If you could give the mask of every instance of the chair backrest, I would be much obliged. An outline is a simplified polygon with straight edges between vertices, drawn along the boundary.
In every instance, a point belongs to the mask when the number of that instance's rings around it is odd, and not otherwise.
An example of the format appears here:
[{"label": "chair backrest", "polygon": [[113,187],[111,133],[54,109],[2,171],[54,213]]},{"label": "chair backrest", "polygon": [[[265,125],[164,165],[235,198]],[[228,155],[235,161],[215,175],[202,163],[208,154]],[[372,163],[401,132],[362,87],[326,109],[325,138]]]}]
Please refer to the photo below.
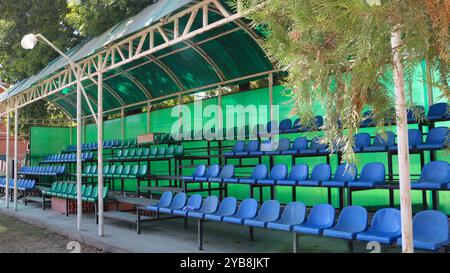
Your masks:
[{"label": "chair backrest", "polygon": [[372,162],[374,163],[369,163],[364,166],[361,171],[361,173],[359,179],[361,181],[380,182],[385,181],[385,168],[384,164],[377,162]]},{"label": "chair backrest", "polygon": [[164,156],[166,152],[166,147],[159,147],[157,151],[157,155],[160,156]]},{"label": "chair backrest", "polygon": [[331,169],[330,165],[325,163],[321,163],[321,164],[316,165],[313,169],[310,176],[310,180],[319,181],[327,181],[330,179],[331,175]]},{"label": "chair backrest", "polygon": [[140,148],[136,150],[136,152],[134,156],[137,157],[141,157],[143,152],[143,150],[144,149]]},{"label": "chair backrest", "polygon": [[148,165],[144,164],[146,165],[141,165],[139,168],[138,177],[145,177],[147,175],[148,169]]},{"label": "chair backrest", "polygon": [[270,173],[269,176],[270,179],[279,180],[285,179],[287,175],[287,168],[286,164],[277,164],[272,168]]},{"label": "chair backrest", "polygon": [[217,211],[217,214],[223,216],[230,216],[236,213],[237,206],[237,202],[236,198],[232,197],[227,197],[223,199]]},{"label": "chair backrest", "polygon": [[171,145],[173,146],[168,147],[166,150],[166,155],[172,156],[173,155],[175,150],[175,146]]},{"label": "chair backrest", "polygon": [[97,165],[94,165],[91,167],[90,174],[93,174],[97,173]]},{"label": "chair backrest", "polygon": [[414,146],[416,146],[422,143],[422,133],[417,129],[408,129],[408,137],[409,145]]},{"label": "chair backrest", "polygon": [[279,141],[277,149],[279,151],[286,151],[290,149],[290,143],[291,143],[290,139],[286,138],[281,138]]},{"label": "chair backrest", "polygon": [[236,217],[241,218],[246,218],[244,219],[252,218],[256,216],[258,206],[258,202],[254,199],[246,199],[241,202],[239,207],[235,215]]},{"label": "chair backrest", "polygon": [[287,129],[291,129],[292,127],[292,120],[290,119],[284,119],[280,122],[279,129],[282,131]]},{"label": "chair backrest", "polygon": [[108,172],[106,173],[111,175],[114,174],[117,167],[115,166],[117,165],[114,165],[110,166]]},{"label": "chair backrest", "polygon": [[360,149],[364,147],[368,147],[370,144],[370,134],[366,133],[359,133],[355,135],[354,136],[354,140],[356,149]]},{"label": "chair backrest", "polygon": [[425,241],[430,242],[442,242],[449,241],[450,237],[448,219],[447,215],[439,211],[433,210],[428,210],[419,212],[414,216],[413,221],[413,236],[415,240]]},{"label": "chair backrest", "polygon": [[448,112],[448,105],[446,102],[442,102],[440,103],[436,103],[430,106],[429,111],[427,117],[430,118],[435,117],[440,118],[444,118],[445,116]]},{"label": "chair backrest", "polygon": [[133,165],[130,170],[129,172],[129,176],[130,175],[134,176],[138,174],[139,169],[139,165]]},{"label": "chair backrest", "polygon": [[307,149],[308,141],[306,137],[299,137],[294,140],[291,150],[295,150],[299,151]]},{"label": "chair backrest", "polygon": [[158,206],[161,207],[167,207],[171,205],[173,197],[173,193],[168,191],[162,194],[160,200],[158,202]]},{"label": "chair backrest", "polygon": [[286,205],[286,206],[284,210],[280,219],[281,220],[285,223],[287,224],[294,225],[301,224],[305,221],[306,215],[306,207],[303,203],[299,202],[291,202]]},{"label": "chair backrest", "polygon": [[158,148],[156,147],[152,147],[151,146],[149,155],[152,156],[156,156],[158,152]]},{"label": "chair backrest", "polygon": [[386,131],[386,138],[383,137],[383,135],[379,134],[376,135],[373,141],[373,146],[384,146],[388,147],[389,146],[393,146],[395,143],[395,137],[394,133],[390,131]]},{"label": "chair backrest", "polygon": [[385,208],[377,211],[373,217],[371,225],[369,229],[372,231],[383,232],[389,232],[396,233],[400,236],[401,230],[401,223],[400,212],[398,209],[390,208]]},{"label": "chair backrest", "polygon": [[267,200],[262,204],[260,209],[259,210],[257,217],[261,220],[269,222],[278,220],[280,216],[280,203],[276,200]]},{"label": "chair backrest", "polygon": [[263,164],[261,164],[254,167],[251,176],[251,178],[256,179],[262,179],[266,178],[268,173],[267,166]]},{"label": "chair backrest", "polygon": [[185,193],[183,192],[179,192],[181,193],[177,193],[173,199],[173,200],[170,206],[173,209],[181,209],[185,206],[186,202],[186,198],[187,198]]},{"label": "chair backrest", "polygon": [[325,150],[327,147],[327,145],[323,143],[320,142],[320,138],[316,137],[314,138],[313,138],[311,142],[310,149],[319,150]]},{"label": "chair backrest", "polygon": [[202,203],[202,198],[200,194],[195,194],[191,196],[190,196],[186,204],[186,207],[189,209],[199,209],[201,207]]},{"label": "chair backrest", "polygon": [[235,166],[231,164],[228,164],[224,166],[220,172],[219,177],[222,178],[230,178],[234,177]]},{"label": "chair backrest", "polygon": [[120,165],[116,167],[114,174],[117,175],[121,175],[123,171],[124,166],[122,165]]},{"label": "chair backrest", "polygon": [[344,208],[341,212],[337,221],[336,226],[339,230],[343,230],[351,232],[361,232],[366,230],[368,225],[368,215],[367,211],[364,207],[358,206],[349,206]]},{"label": "chair backrest", "polygon": [[417,121],[420,116],[423,116],[424,112],[424,107],[420,105],[416,105],[408,109],[407,110],[407,120],[411,122],[413,122]]},{"label": "chair backrest", "polygon": [[357,168],[354,164],[350,164],[348,167],[347,164],[340,164],[337,168],[333,178],[334,181],[353,181],[356,179],[357,175]]},{"label": "chair backrest", "polygon": [[320,204],[313,206],[308,217],[307,222],[313,224],[321,226],[330,226],[334,223],[335,215],[335,210],[331,205],[327,204]]},{"label": "chair backrest", "polygon": [[212,178],[217,177],[219,174],[220,170],[220,166],[218,164],[214,164],[214,165],[209,166],[205,174],[205,177]]},{"label": "chair backrest", "polygon": [[143,148],[143,150],[141,156],[141,157],[145,157],[144,158],[149,156],[150,150],[150,148]]},{"label": "chair backrest", "polygon": [[250,152],[254,152],[259,151],[260,147],[260,144],[258,140],[250,140],[247,145],[247,151]]},{"label": "chair backrest", "polygon": [[184,153],[184,146],[182,145],[180,145],[176,147],[174,151],[174,155],[177,156],[182,156]]},{"label": "chair backrest", "polygon": [[217,196],[211,195],[213,196],[210,196],[206,197],[201,208],[202,211],[206,213],[212,213],[216,211],[217,211],[219,200]]},{"label": "chair backrest", "polygon": [[128,149],[124,149],[122,153],[121,157],[127,157],[129,153],[129,150]]},{"label": "chair backrest", "polygon": [[324,120],[322,116],[318,115],[315,118],[315,126],[319,129],[323,126],[324,122]]},{"label": "chair backrest", "polygon": [[243,152],[245,149],[245,141],[241,140],[237,140],[239,141],[236,141],[233,147],[232,151],[235,152]]},{"label": "chair backrest", "polygon": [[290,180],[306,180],[308,177],[309,168],[308,165],[304,164],[297,164],[292,167],[292,168],[288,178]]},{"label": "chair backrest", "polygon": [[437,127],[430,130],[427,135],[425,143],[430,144],[443,144],[446,142],[448,135],[448,127]]},{"label": "chair backrest", "polygon": [[198,165],[195,169],[192,176],[197,177],[204,177],[206,172],[206,166],[202,164],[203,165]]},{"label": "chair backrest", "polygon": [[446,183],[444,182],[450,183],[450,165],[448,162],[444,161],[433,161],[426,164],[425,164],[422,170],[421,176],[419,181],[428,182],[429,182]]},{"label": "chair backrest", "polygon": [[124,166],[122,171],[121,174],[122,175],[129,175],[129,174],[131,170],[131,165],[127,165],[125,166]]}]

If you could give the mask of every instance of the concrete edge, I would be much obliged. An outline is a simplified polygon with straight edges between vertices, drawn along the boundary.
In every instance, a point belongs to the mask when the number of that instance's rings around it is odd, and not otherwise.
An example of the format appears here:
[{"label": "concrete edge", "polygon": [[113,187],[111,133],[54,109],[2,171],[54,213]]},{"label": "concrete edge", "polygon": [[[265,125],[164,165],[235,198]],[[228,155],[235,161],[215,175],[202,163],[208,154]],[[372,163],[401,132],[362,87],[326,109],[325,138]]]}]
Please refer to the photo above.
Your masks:
[{"label": "concrete edge", "polygon": [[76,241],[81,243],[101,250],[105,252],[116,253],[133,253],[129,250],[107,243],[103,241],[98,237],[94,236],[86,235],[76,231],[68,231],[60,227],[49,224],[44,221],[27,216],[21,215],[17,213],[10,209],[6,209],[0,208],[0,214],[2,214],[15,219],[21,222],[33,225],[47,230],[69,238],[71,240]]}]

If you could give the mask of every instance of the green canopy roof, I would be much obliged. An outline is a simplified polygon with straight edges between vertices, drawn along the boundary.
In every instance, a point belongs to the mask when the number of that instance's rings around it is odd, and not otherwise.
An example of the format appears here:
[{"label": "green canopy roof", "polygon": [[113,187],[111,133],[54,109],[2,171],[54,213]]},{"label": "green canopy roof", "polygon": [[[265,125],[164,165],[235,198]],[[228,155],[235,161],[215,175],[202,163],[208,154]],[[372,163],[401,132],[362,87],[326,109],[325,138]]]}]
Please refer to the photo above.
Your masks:
[{"label": "green canopy roof", "polygon": [[[236,79],[247,79],[260,77],[265,72],[273,70],[273,66],[258,43],[260,35],[248,27],[249,22],[244,19],[238,19],[212,29],[149,55],[108,71],[104,75],[104,111],[118,111],[124,107],[138,107],[149,101],[168,98],[180,92],[197,92],[209,89],[220,83],[226,84]],[[97,37],[86,41],[69,51],[68,55],[75,61],[82,60],[105,48],[105,46],[119,42],[139,31],[159,22],[163,18],[196,4],[202,1],[182,0],[160,0],[145,9],[137,15],[124,21]],[[38,74],[23,81],[8,90],[7,94],[0,98],[3,101],[23,92],[65,68],[68,63],[59,57],[51,63]],[[67,113],[73,118],[76,114],[76,86],[72,86],[45,98],[60,106]],[[93,109],[97,112],[97,86],[89,80],[85,80],[83,85],[90,99]],[[218,21],[224,17],[219,9],[210,8],[208,16],[211,22]],[[196,16],[191,28],[200,28],[203,23],[201,16]],[[163,30],[167,36],[173,37],[173,25],[164,25]],[[83,99],[82,115],[90,115],[88,104]],[[180,30],[188,23],[188,18],[179,18]],[[164,37],[155,33],[155,41],[163,42]],[[226,1],[220,1],[230,14],[234,12],[226,5]],[[142,49],[150,48],[150,44],[147,40]],[[129,47],[124,47],[122,51],[126,56]],[[133,44],[134,51],[140,44]],[[115,56],[118,62],[121,57]]]}]

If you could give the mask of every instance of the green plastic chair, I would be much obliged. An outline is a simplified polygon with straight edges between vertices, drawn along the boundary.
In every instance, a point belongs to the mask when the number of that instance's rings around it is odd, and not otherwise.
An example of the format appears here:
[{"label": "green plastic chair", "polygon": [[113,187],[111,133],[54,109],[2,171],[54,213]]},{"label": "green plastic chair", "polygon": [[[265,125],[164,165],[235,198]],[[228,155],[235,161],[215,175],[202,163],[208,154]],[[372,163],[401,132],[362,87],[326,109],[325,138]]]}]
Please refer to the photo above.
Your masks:
[{"label": "green plastic chair", "polygon": [[131,166],[129,165],[125,166],[124,166],[120,176],[120,178],[127,178],[131,170]]},{"label": "green plastic chair", "polygon": [[97,176],[97,165],[93,165],[90,170],[90,172],[85,176],[89,177],[93,177]]},{"label": "green plastic chair", "polygon": [[[74,187],[74,190],[72,190],[71,194],[67,196],[67,198],[73,200],[77,199],[77,187]],[[86,185],[82,185],[81,192],[82,196],[83,194],[86,189]]]},{"label": "green plastic chair", "polygon": [[[61,197],[65,199],[69,199],[69,195],[70,196],[74,194],[76,194],[77,186],[77,184],[71,184],[72,186],[70,190],[70,191],[67,192],[62,194]],[[70,185],[69,186],[70,188]]]},{"label": "green plastic chair", "polygon": [[95,202],[98,195],[98,186],[95,186],[90,193],[90,195],[82,198],[82,201],[89,202]]},{"label": "green plastic chair", "polygon": [[119,159],[123,156],[122,155],[123,152],[121,148],[120,151],[119,149],[115,157],[115,158]]},{"label": "green plastic chair", "polygon": [[124,149],[120,158],[120,159],[124,159],[128,157],[129,151],[128,149]]},{"label": "green plastic chair", "polygon": [[130,159],[134,158],[135,154],[136,154],[136,150],[135,149],[131,149],[129,152],[127,157],[125,158]]},{"label": "green plastic chair", "polygon": [[182,145],[180,145],[176,147],[174,151],[174,156],[176,157],[183,156],[184,154],[184,146]]},{"label": "green plastic chair", "polygon": [[152,147],[150,150],[149,158],[154,158],[156,157],[158,152],[158,148],[156,147]]},{"label": "green plastic chair", "polygon": [[141,159],[148,158],[150,153],[150,148],[143,148],[142,153],[140,157]]},{"label": "green plastic chair", "polygon": [[124,141],[123,147],[129,147],[130,145],[130,140],[128,139]]},{"label": "green plastic chair", "polygon": [[63,183],[59,191],[58,192],[54,192],[52,195],[52,196],[57,197],[58,197],[62,194],[65,193],[69,185],[68,183]]},{"label": "green plastic chair", "polygon": [[159,147],[158,150],[157,157],[165,157],[166,151],[166,147]]},{"label": "green plastic chair", "polygon": [[144,149],[141,148],[137,149],[134,156],[133,155],[133,159],[137,159],[141,158],[143,151],[143,150]]},{"label": "green plastic chair", "polygon": [[139,171],[136,177],[137,178],[142,178],[147,176],[148,168],[148,166],[146,165],[141,165],[139,169]]},{"label": "green plastic chair", "polygon": [[116,167],[117,169],[116,165],[111,165],[113,166],[110,166],[108,171],[105,175],[105,177],[110,178],[112,178],[115,173]]},{"label": "green plastic chair", "polygon": [[82,176],[87,176],[90,172],[91,166],[89,165],[85,167],[82,172]]},{"label": "green plastic chair", "polygon": [[133,165],[131,168],[129,173],[126,178],[136,178],[139,171],[139,165]]},{"label": "green plastic chair", "polygon": [[124,168],[124,166],[122,165],[118,165],[115,170],[113,175],[111,176],[114,178],[120,178],[121,175]]},{"label": "green plastic chair", "polygon": [[41,194],[44,195],[49,195],[53,192],[56,191],[56,190],[60,183],[56,182],[54,182],[48,190],[45,190],[41,191]]},{"label": "green plastic chair", "polygon": [[166,152],[165,157],[173,157],[174,155],[175,146],[171,146],[167,148]]},{"label": "green plastic chair", "polygon": [[132,147],[136,147],[137,145],[137,139],[135,138],[133,139],[131,139],[130,142],[130,146]]},{"label": "green plastic chair", "polygon": [[93,186],[91,185],[89,185],[89,187],[88,185],[82,195],[82,201],[83,201],[90,196],[93,190]]}]

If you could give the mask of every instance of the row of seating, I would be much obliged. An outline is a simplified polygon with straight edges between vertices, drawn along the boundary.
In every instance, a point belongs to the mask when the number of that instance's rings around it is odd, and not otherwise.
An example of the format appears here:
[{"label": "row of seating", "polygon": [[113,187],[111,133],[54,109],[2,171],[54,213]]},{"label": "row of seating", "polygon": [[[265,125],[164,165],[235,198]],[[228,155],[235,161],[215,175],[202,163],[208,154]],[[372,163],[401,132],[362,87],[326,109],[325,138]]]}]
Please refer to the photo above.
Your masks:
[{"label": "row of seating", "polygon": [[[110,165],[112,166],[106,165],[103,168],[103,174],[105,178],[109,178],[132,179],[137,179],[146,177],[148,173],[148,165]],[[93,178],[98,177],[98,172],[97,165],[87,165],[82,171],[82,176],[88,178]]]},{"label": "row of seating", "polygon": [[[77,199],[77,185],[74,183],[54,182],[49,189],[41,191],[43,198],[48,197],[57,197],[65,199],[73,200]],[[83,202],[98,202],[98,187],[90,185],[86,186],[87,185],[82,185],[81,193]],[[103,199],[107,198],[108,192],[108,188],[104,186],[103,191]]]},{"label": "row of seating", "polygon": [[[17,185],[17,189],[22,191],[26,191],[34,189],[36,184],[35,181],[36,180],[18,179]],[[6,178],[2,177],[1,179],[0,177],[0,188],[6,188]],[[8,181],[9,189],[11,189],[11,191],[14,187],[14,179],[9,179]]]},{"label": "row of seating", "polygon": [[[39,163],[69,163],[76,162],[77,158],[77,157],[76,153],[72,153],[68,154],[60,154],[50,155],[46,157],[47,158],[43,160]],[[83,161],[87,161],[95,159],[94,158],[94,153],[92,152],[83,152],[81,156],[81,160]]]},{"label": "row of seating", "polygon": [[[320,204],[313,207],[306,218],[306,206],[300,202],[292,202],[286,205],[282,214],[280,202],[273,200],[265,201],[258,210],[258,202],[254,199],[243,200],[238,207],[235,197],[227,197],[219,204],[217,196],[209,196],[203,201],[199,194],[192,195],[188,199],[185,193],[179,193],[174,196],[171,192],[164,192],[157,204],[146,206],[145,210],[153,212],[212,221],[244,225],[254,228],[265,228],[304,234],[321,235],[349,240],[372,241],[390,245],[394,243],[401,244],[401,237],[400,210],[392,208],[379,209],[375,214],[369,227],[368,224],[368,214],[365,208],[358,206],[345,207],[341,212],[337,221],[335,221],[335,210],[330,204]],[[448,217],[441,212],[429,210],[417,213],[413,221],[414,243],[415,248],[435,251],[442,247],[446,246],[450,243]]]},{"label": "row of seating", "polygon": [[[269,140],[261,142],[258,140],[250,140],[247,144],[242,140],[238,140],[230,151],[224,152],[223,155],[227,157],[241,157],[271,155],[328,155],[330,152],[326,144],[320,142],[320,137],[315,137],[310,141],[305,137],[298,137],[293,141],[292,146],[289,138],[280,138],[277,144]],[[410,149],[414,151],[436,150],[446,148],[449,131],[447,127],[437,127],[429,130],[424,143],[422,133],[417,129],[409,129],[408,134]],[[371,144],[371,136],[367,133],[359,133],[354,136],[355,141],[354,152],[371,152],[394,151],[398,150],[395,141],[395,135],[388,130],[385,137],[377,133]]]},{"label": "row of seating", "polygon": [[141,159],[164,158],[169,158],[182,156],[184,153],[184,145],[174,145],[167,147],[156,147],[146,148],[128,149],[124,149],[118,150],[113,159],[114,160],[137,160]]},{"label": "row of seating", "polygon": [[18,174],[21,175],[28,175],[47,176],[54,176],[61,175],[65,173],[65,166],[24,166],[19,170]]},{"label": "row of seating", "polygon": [[[305,164],[295,164],[288,175],[288,167],[284,164],[277,164],[269,171],[266,165],[262,164],[255,166],[250,177],[237,178],[234,174],[234,165],[228,164],[221,169],[219,165],[212,165],[207,168],[206,165],[198,165],[191,176],[183,176],[182,179],[188,182],[203,182],[268,185],[323,187],[343,187],[366,188],[375,188],[376,186],[386,184],[385,175],[385,166],[381,163],[375,162],[364,165],[358,178],[358,171],[356,166],[351,164],[340,164],[337,168],[333,177],[330,165],[325,163],[316,165],[309,175],[309,167]],[[443,161],[433,161],[428,163],[424,166],[419,180],[411,183],[411,188],[416,189],[450,189],[450,163]]]},{"label": "row of seating", "polygon": [[[116,148],[123,148],[136,147],[137,145],[137,139],[133,138],[135,139],[117,140],[108,140],[103,142],[103,148],[107,149]],[[90,150],[97,150],[98,148],[98,144],[97,142],[94,142],[90,143],[86,143],[82,144],[82,149],[83,151]],[[66,150],[68,152],[75,152],[77,149],[77,145],[69,145]]]}]

